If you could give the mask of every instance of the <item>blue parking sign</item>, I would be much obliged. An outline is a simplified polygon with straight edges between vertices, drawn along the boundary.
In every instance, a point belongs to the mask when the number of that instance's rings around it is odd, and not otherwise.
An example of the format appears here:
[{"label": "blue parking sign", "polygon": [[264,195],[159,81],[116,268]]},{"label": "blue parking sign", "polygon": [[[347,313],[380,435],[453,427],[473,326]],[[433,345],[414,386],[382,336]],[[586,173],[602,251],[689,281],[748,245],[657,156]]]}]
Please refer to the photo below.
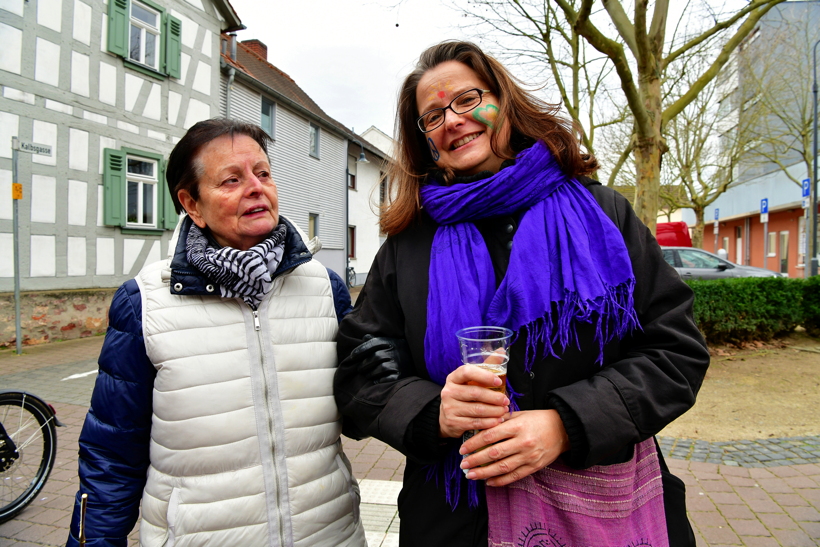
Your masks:
[{"label": "blue parking sign", "polygon": [[807,178],[802,181],[802,197],[807,199],[810,195],[810,179]]},{"label": "blue parking sign", "polygon": [[714,220],[719,220],[719,208],[715,208],[714,215]]},{"label": "blue parking sign", "polygon": [[764,214],[768,213],[768,199],[766,198],[762,198],[760,204],[760,214]]}]

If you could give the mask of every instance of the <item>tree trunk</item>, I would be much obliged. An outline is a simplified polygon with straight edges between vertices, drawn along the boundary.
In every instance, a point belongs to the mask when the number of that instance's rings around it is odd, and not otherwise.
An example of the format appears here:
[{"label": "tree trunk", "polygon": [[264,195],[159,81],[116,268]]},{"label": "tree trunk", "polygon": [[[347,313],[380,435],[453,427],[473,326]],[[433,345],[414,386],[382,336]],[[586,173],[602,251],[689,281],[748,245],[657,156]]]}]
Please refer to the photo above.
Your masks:
[{"label": "tree trunk", "polygon": [[634,208],[638,217],[654,234],[656,230],[657,217],[660,210],[660,180],[661,158],[666,149],[661,132],[662,111],[661,96],[661,82],[658,71],[655,65],[654,76],[640,82],[639,88],[645,108],[649,118],[649,123],[638,126],[634,152],[637,178],[636,183],[636,192]]},{"label": "tree trunk", "polygon": [[705,227],[704,218],[704,209],[700,208],[695,208],[694,210],[696,217],[696,222],[692,234],[692,244],[694,248],[703,248],[703,243]]}]

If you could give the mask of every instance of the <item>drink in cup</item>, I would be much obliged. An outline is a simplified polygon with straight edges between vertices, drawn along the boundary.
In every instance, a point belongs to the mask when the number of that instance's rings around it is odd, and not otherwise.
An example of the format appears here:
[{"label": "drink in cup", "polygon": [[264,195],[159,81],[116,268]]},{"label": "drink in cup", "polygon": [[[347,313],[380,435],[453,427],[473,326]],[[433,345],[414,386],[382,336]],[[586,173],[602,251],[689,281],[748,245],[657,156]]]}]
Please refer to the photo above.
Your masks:
[{"label": "drink in cup", "polygon": [[[463,364],[476,366],[494,373],[501,379],[501,385],[487,388],[506,394],[506,386],[507,364],[509,360],[509,355],[508,351],[512,335],[512,330],[503,327],[485,326],[476,326],[459,330],[456,334],[459,342]],[[480,431],[478,430],[471,430],[464,433],[463,438],[463,443]],[[474,382],[469,382],[470,385],[479,385]]]}]

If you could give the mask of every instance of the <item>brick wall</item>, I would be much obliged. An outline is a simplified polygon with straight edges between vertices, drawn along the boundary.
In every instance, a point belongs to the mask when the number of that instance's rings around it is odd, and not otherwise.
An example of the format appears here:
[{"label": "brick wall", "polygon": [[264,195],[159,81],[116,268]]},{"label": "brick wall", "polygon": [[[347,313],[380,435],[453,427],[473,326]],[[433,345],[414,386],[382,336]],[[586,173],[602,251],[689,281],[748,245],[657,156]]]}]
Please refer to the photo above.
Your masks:
[{"label": "brick wall", "polygon": [[[108,308],[116,288],[105,289],[71,290],[24,292],[20,295],[22,345],[34,345],[59,340],[76,339],[105,333],[108,322]],[[13,293],[0,293],[0,347],[13,347],[15,343],[15,306]]]}]

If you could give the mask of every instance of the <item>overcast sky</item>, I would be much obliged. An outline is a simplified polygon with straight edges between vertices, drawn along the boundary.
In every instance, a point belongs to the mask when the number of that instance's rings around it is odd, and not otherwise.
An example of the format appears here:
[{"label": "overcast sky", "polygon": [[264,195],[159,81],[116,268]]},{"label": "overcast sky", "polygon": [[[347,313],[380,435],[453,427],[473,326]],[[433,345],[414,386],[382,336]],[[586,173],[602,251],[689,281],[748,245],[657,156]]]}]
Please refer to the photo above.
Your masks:
[{"label": "overcast sky", "polygon": [[459,16],[439,0],[403,0],[399,8],[391,8],[399,0],[230,0],[247,29],[237,33],[239,40],[259,39],[268,46],[268,61],[286,73],[332,117],[359,133],[373,125],[392,136],[397,89],[404,77],[411,71],[415,61],[425,48],[444,39],[463,37],[457,29]]}]

